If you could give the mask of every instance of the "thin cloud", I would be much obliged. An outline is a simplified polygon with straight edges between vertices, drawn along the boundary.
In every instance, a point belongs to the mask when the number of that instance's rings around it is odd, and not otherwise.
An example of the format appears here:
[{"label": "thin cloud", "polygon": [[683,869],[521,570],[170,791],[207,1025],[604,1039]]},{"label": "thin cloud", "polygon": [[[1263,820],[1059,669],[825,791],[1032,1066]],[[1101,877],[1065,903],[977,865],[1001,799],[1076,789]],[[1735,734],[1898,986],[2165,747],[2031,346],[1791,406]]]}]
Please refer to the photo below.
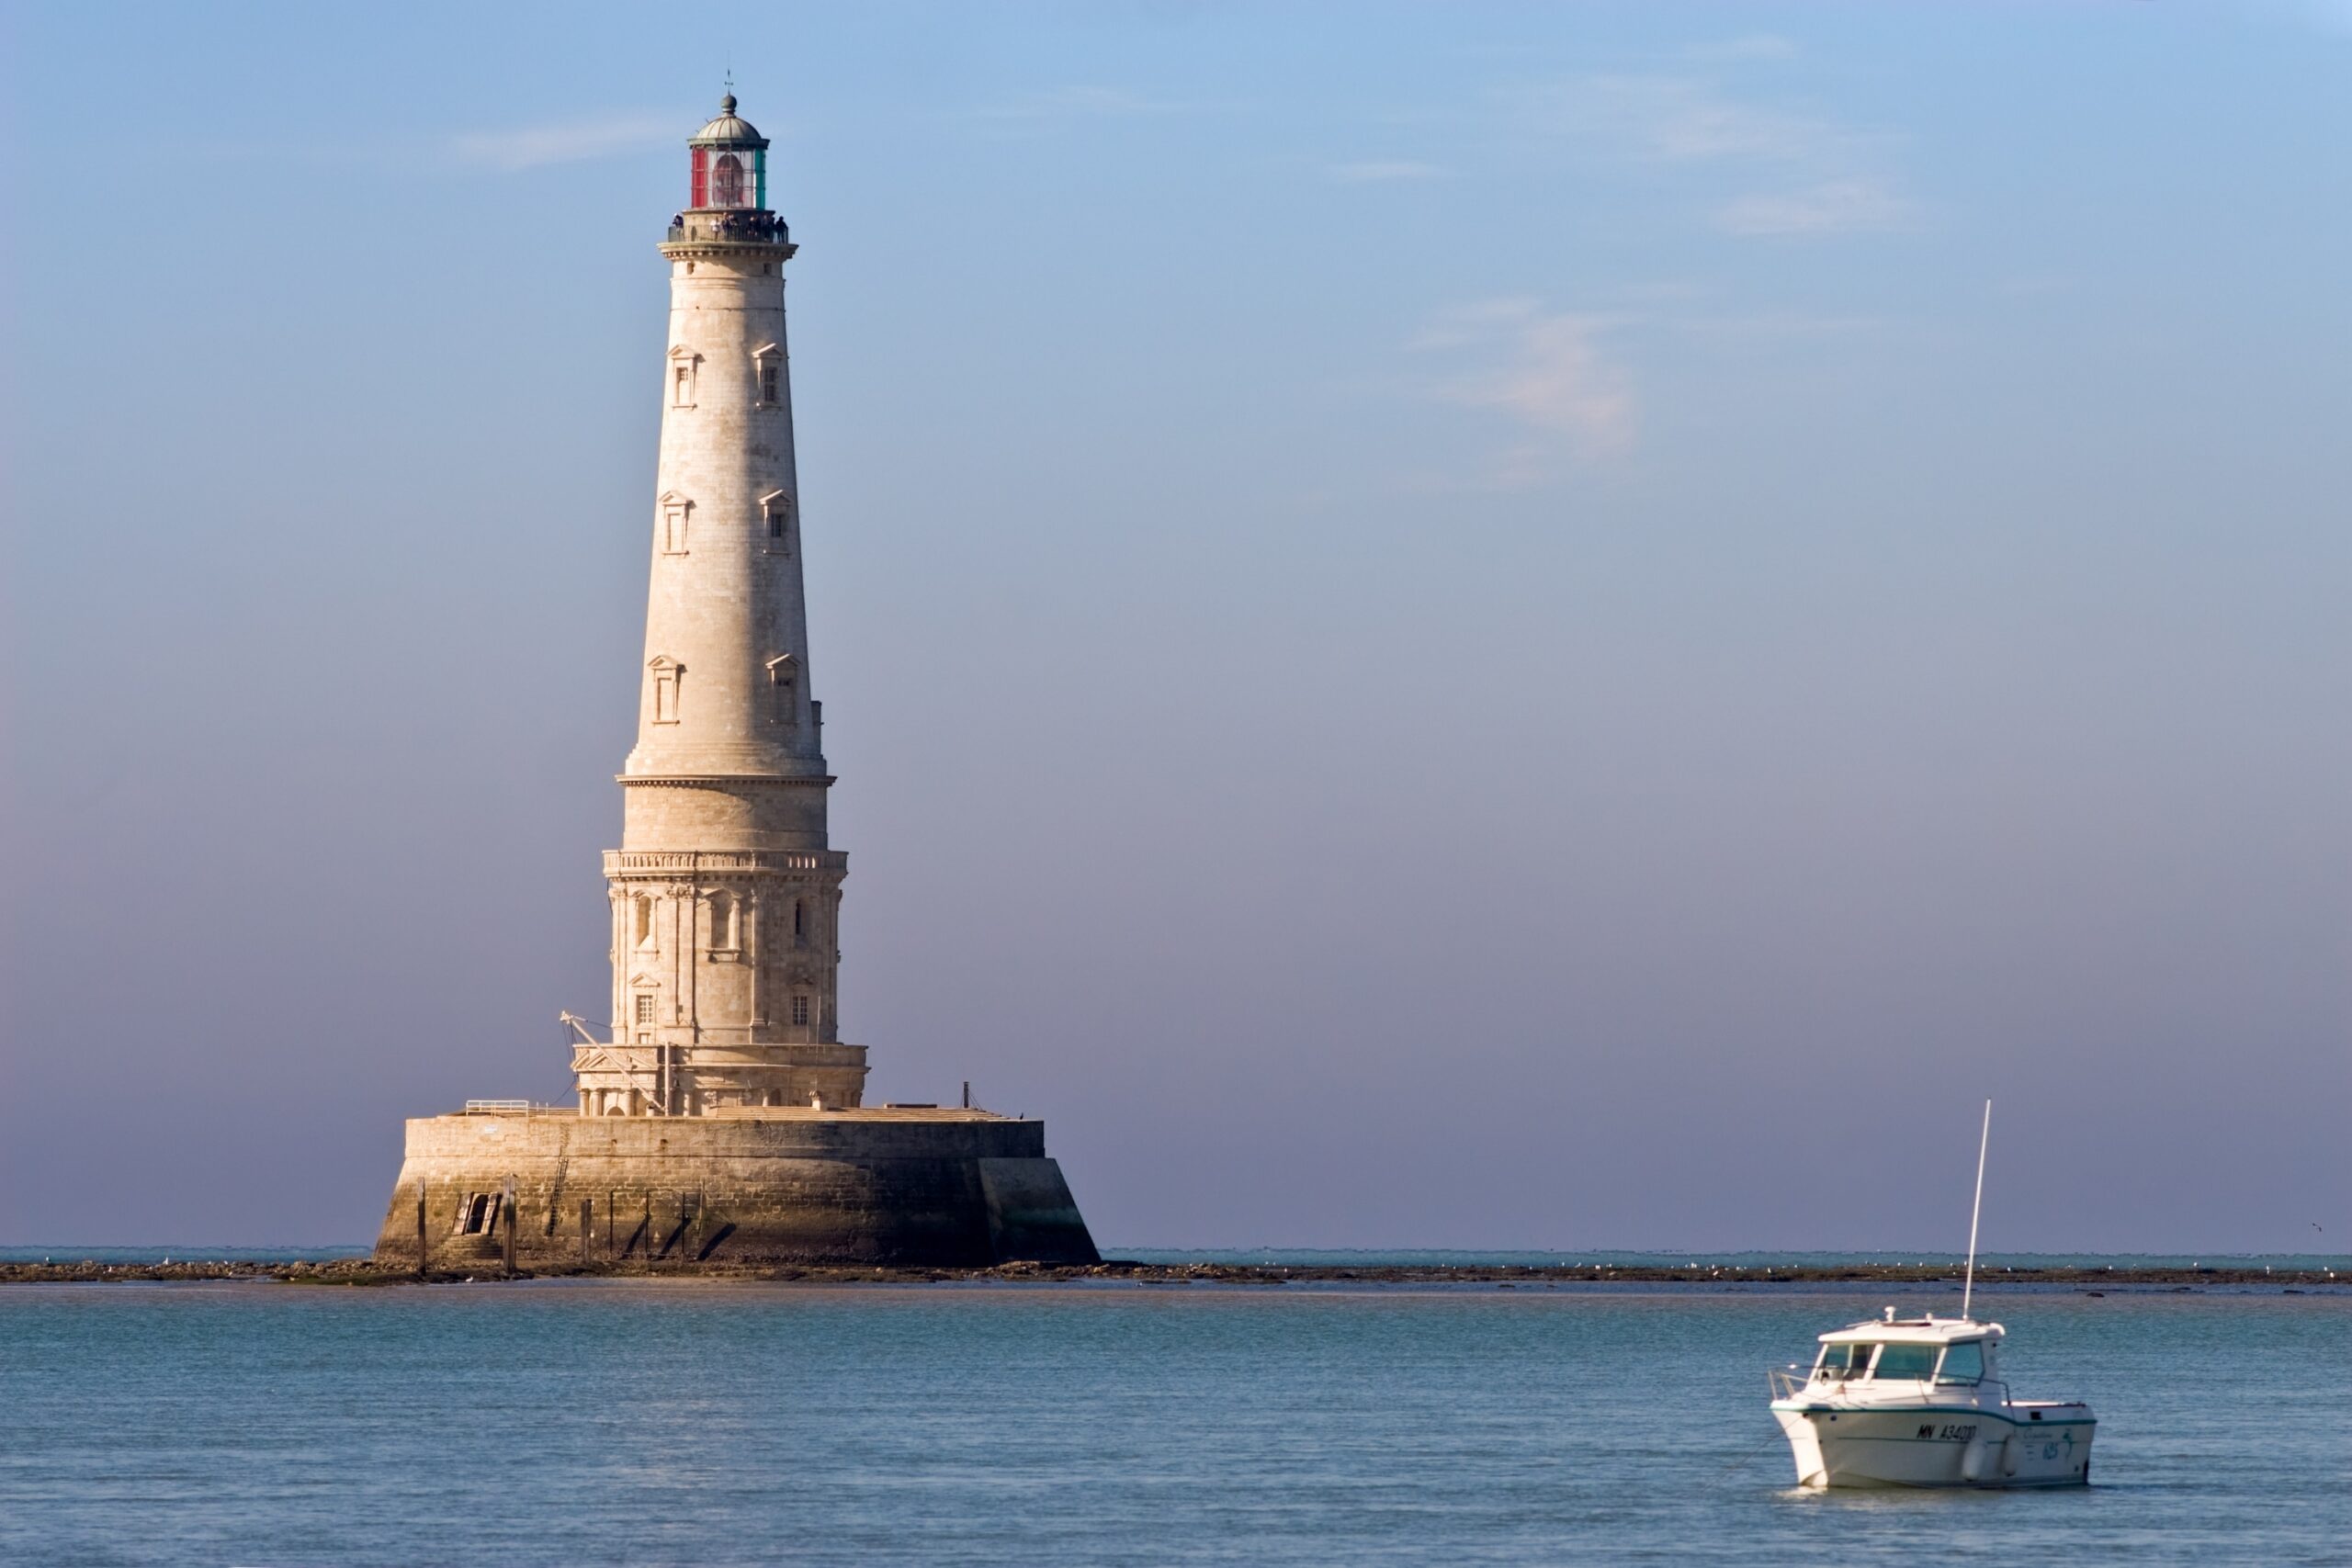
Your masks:
[{"label": "thin cloud", "polygon": [[1731,62],[1743,61],[1777,61],[1795,58],[1801,51],[1792,41],[1782,36],[1767,33],[1755,33],[1695,46],[1687,52],[1695,60]]},{"label": "thin cloud", "polygon": [[1705,209],[1717,230],[1741,237],[1818,236],[1901,230],[1914,226],[1918,209],[1889,168],[1894,136],[1860,130],[1820,115],[1744,100],[1695,75],[1597,76],[1552,85],[1521,107],[1527,123],[1600,155],[1658,168],[1743,170],[1743,182],[1767,178],[1767,187],[1729,195],[1718,191]]},{"label": "thin cloud", "polygon": [[2352,0],[2299,0],[2290,7],[2300,13],[2320,29],[2340,35],[2352,34]]},{"label": "thin cloud", "polygon": [[597,119],[500,130],[460,133],[450,139],[451,149],[460,160],[508,172],[519,172],[546,166],[625,155],[676,141],[692,130],[673,116],[635,113],[616,115]]},{"label": "thin cloud", "polygon": [[1736,198],[1717,210],[1716,224],[1729,233],[1746,236],[1801,236],[1893,231],[1911,227],[1917,217],[1917,206],[1883,180],[1858,177],[1828,180],[1793,190],[1753,193]]},{"label": "thin cloud", "polygon": [[1789,161],[1822,157],[1855,140],[1851,132],[1822,118],[1746,102],[1725,96],[1706,81],[1688,76],[1589,76],[1520,95],[1521,115],[1534,130],[1578,141],[1600,152],[1664,163],[1688,163],[1724,160]]},{"label": "thin cloud", "polygon": [[1589,459],[1612,455],[1632,446],[1635,427],[1635,402],[1626,373],[1606,352],[1600,340],[1611,321],[1596,315],[1546,311],[1530,299],[1481,301],[1445,311],[1414,340],[1413,348],[1471,362],[1428,383],[1427,394],[1442,402],[1498,413],[1518,429],[1519,438],[1501,450],[1490,479],[1515,488],[1540,481],[1561,453]]},{"label": "thin cloud", "polygon": [[1781,310],[1769,310],[1712,315],[1688,314],[1660,317],[1658,325],[1695,340],[1723,343],[1759,342],[1779,343],[1884,333],[1903,324],[1900,318],[1866,314],[1838,314]]},{"label": "thin cloud", "polygon": [[1436,164],[1412,160],[1356,162],[1332,165],[1328,172],[1332,178],[1342,183],[1358,184],[1426,180],[1442,177],[1450,172]]}]

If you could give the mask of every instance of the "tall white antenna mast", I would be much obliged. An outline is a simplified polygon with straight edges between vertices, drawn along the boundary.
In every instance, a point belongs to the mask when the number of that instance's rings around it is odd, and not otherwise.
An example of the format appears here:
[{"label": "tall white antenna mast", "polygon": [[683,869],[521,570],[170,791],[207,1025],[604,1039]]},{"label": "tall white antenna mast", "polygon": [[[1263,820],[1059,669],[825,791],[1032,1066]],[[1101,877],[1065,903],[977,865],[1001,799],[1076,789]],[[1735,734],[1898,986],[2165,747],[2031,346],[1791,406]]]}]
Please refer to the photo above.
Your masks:
[{"label": "tall white antenna mast", "polygon": [[1962,1319],[1968,1319],[1977,1242],[1986,1152],[1989,1145],[1989,1122],[1992,1102],[1989,1099],[1985,1101],[1983,1129],[1980,1139],[1980,1154],[1972,1218],[1966,1272],[1964,1280]]}]

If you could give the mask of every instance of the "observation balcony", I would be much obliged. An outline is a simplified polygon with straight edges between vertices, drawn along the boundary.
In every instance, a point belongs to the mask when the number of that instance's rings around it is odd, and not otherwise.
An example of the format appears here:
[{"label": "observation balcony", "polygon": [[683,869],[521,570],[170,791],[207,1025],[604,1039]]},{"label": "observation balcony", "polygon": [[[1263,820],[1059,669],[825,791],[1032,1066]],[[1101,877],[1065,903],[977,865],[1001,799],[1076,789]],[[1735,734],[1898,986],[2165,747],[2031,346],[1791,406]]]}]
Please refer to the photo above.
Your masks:
[{"label": "observation balcony", "polygon": [[605,874],[608,879],[624,876],[693,876],[698,874],[797,873],[846,870],[847,852],[837,850],[815,851],[731,851],[711,852],[657,851],[606,851],[604,854]]},{"label": "observation balcony", "polygon": [[774,212],[756,209],[697,209],[675,215],[668,230],[665,244],[698,243],[775,245],[793,250],[786,222]]}]

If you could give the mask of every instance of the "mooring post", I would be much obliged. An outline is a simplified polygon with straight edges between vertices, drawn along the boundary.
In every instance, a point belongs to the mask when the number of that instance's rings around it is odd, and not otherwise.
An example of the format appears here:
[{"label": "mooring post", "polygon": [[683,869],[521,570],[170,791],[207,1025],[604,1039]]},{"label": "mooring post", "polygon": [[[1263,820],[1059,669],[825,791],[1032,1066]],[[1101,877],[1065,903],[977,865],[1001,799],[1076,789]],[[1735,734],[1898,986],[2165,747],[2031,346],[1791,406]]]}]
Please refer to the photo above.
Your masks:
[{"label": "mooring post", "polygon": [[517,1218],[515,1197],[515,1178],[511,1175],[505,1180],[503,1191],[503,1206],[506,1227],[504,1240],[504,1271],[511,1276],[515,1272]]},{"label": "mooring post", "polygon": [[593,1238],[593,1199],[582,1199],[580,1208],[580,1256],[583,1264],[590,1259]]},{"label": "mooring post", "polygon": [[426,1183],[421,1179],[417,1187],[415,1213],[416,1233],[419,1252],[416,1272],[420,1279],[426,1278],[428,1271],[428,1239]]}]

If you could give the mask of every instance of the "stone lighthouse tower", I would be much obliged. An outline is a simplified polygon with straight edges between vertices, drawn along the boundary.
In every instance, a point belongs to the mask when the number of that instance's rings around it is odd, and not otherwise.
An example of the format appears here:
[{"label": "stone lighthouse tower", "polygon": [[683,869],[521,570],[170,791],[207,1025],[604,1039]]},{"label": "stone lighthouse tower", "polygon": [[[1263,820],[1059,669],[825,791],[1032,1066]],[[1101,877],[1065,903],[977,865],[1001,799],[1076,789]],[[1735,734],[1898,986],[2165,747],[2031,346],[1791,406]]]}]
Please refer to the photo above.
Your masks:
[{"label": "stone lighthouse tower", "polygon": [[376,1250],[379,1260],[424,1271],[507,1267],[693,1267],[791,1261],[978,1265],[1014,1259],[1091,1264],[1098,1255],[1038,1122],[964,1104],[865,1104],[866,1049],[839,1041],[836,976],[844,855],[827,838],[828,773],[807,633],[783,269],[797,249],[769,203],[768,141],[737,113],[732,95],[688,144],[687,198],[660,248],[669,272],[668,331],[659,377],[662,427],[650,512],[650,583],[635,740],[619,776],[625,806],[620,847],[605,852],[612,987],[608,1032],[571,1017],[576,1103],[469,1100],[463,1111],[408,1120],[403,1161]]},{"label": "stone lighthouse tower", "polygon": [[786,337],[784,266],[797,248],[767,202],[767,141],[737,114],[732,95],[689,144],[689,200],[661,249],[670,266],[669,331],[661,378],[662,436],[650,520],[650,580],[636,744],[620,776],[626,801],[622,847],[605,857],[612,905],[613,1043],[582,1044],[574,1056],[581,1109],[584,1114],[695,1114],[726,1106],[858,1106],[865,1073],[864,1048],[838,1043],[837,921],[846,856],[828,845],[820,707],[811,690]]}]

